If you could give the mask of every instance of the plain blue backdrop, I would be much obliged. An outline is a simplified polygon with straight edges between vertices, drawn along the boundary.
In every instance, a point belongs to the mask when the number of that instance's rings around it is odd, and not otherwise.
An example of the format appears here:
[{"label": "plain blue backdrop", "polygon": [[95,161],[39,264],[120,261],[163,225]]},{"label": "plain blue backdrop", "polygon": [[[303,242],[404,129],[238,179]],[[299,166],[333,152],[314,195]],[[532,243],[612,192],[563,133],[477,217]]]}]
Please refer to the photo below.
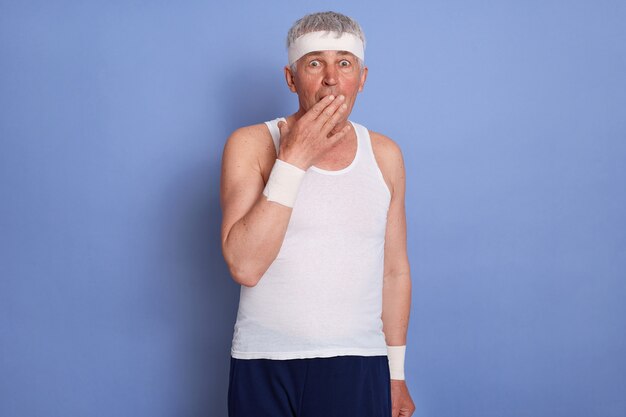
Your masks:
[{"label": "plain blue backdrop", "polygon": [[369,78],[350,118],[394,139],[403,150],[407,171],[408,245],[414,283],[405,376],[420,417],[625,417],[626,409],[626,4],[622,1],[594,0],[351,2],[75,1],[0,1],[0,411],[1,417],[131,417],[226,417],[229,352],[240,287],[230,278],[220,251],[219,163],[225,140],[234,129],[293,113],[298,103],[284,83],[285,37],[291,24],[307,12],[335,10],[356,18],[366,31]]}]

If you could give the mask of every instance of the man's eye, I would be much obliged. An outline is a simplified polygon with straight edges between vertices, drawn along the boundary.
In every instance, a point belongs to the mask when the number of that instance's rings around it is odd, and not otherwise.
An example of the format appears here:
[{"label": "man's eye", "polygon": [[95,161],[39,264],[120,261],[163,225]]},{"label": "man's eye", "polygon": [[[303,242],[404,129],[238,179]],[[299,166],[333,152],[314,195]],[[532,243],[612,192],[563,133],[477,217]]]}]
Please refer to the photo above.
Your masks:
[{"label": "man's eye", "polygon": [[314,60],[310,62],[310,65],[315,67],[320,65],[319,62],[320,61]]},{"label": "man's eye", "polygon": [[342,60],[341,62],[340,60],[340,65],[343,66],[349,66],[350,64],[351,63],[347,60]]}]

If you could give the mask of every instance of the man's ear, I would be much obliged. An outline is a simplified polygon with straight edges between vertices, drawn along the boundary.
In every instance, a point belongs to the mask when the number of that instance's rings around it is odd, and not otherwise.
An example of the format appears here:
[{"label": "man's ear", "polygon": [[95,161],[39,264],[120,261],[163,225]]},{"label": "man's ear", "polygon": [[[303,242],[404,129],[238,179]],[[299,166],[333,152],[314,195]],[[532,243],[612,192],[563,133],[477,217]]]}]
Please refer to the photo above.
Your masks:
[{"label": "man's ear", "polygon": [[288,65],[284,67],[284,72],[286,81],[289,88],[292,92],[296,93],[296,89],[295,84],[294,75],[291,70],[291,69]]},{"label": "man's ear", "polygon": [[359,92],[363,91],[363,90],[366,80],[368,72],[368,67],[366,66],[364,66],[363,71],[363,75],[362,73],[359,87]]}]

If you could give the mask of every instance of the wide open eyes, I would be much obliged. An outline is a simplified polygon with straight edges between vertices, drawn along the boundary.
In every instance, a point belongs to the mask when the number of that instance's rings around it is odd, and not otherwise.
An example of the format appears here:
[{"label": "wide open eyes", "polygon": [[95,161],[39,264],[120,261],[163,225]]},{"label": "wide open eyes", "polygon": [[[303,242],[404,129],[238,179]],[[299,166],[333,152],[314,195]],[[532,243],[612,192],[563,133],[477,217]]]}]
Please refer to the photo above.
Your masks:
[{"label": "wide open eyes", "polygon": [[[353,63],[346,59],[343,59],[339,61],[339,66],[342,68],[349,68],[352,64]],[[314,59],[309,62],[309,66],[314,68],[318,68],[322,66],[322,64],[319,59]]]}]

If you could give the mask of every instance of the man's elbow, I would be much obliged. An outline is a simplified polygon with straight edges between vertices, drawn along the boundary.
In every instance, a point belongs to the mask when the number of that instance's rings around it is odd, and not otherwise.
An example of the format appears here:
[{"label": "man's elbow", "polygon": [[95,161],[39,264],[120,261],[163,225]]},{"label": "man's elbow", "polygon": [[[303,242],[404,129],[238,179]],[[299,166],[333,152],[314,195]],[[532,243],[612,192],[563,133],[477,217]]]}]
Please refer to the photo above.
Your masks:
[{"label": "man's elbow", "polygon": [[410,278],[411,273],[409,267],[404,269],[386,272],[384,275],[383,280],[385,284],[395,284],[406,285],[411,286],[411,276]]},{"label": "man's elbow", "polygon": [[259,282],[260,278],[258,274],[250,273],[245,270],[240,269],[233,265],[229,265],[229,270],[232,278],[235,282],[239,284],[250,288],[255,286]]},{"label": "man's elbow", "polygon": [[233,249],[226,238],[222,242],[222,253],[227,265],[232,278],[236,283],[248,287],[252,287],[256,286],[263,276],[268,268],[268,265],[263,265],[253,256],[249,253],[238,253],[230,249]]},{"label": "man's elbow", "polygon": [[250,265],[246,265],[242,260],[237,259],[229,252],[225,246],[223,246],[222,251],[231,276],[234,281],[239,284],[248,287],[253,287],[260,281],[261,274],[253,270]]}]

